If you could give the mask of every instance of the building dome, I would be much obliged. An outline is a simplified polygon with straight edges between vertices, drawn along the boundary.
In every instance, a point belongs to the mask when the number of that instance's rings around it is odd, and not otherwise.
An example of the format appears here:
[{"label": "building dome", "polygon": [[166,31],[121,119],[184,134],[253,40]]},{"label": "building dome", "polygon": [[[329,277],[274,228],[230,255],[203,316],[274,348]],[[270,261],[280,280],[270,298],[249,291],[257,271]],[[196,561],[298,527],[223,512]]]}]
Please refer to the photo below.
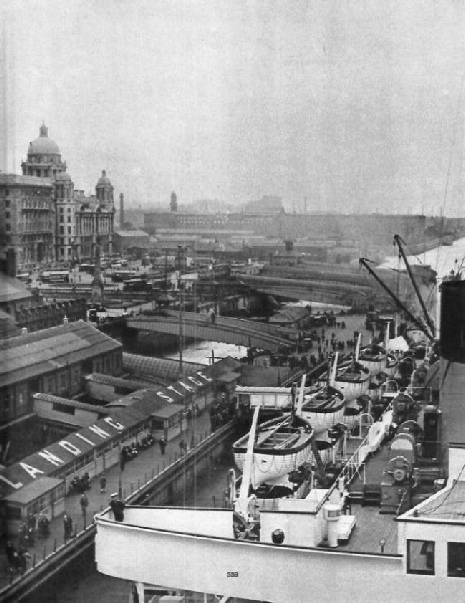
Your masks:
[{"label": "building dome", "polygon": [[97,186],[102,185],[110,185],[111,187],[111,183],[110,179],[106,176],[106,171],[104,170],[102,170],[102,175],[99,179],[97,183]]},{"label": "building dome", "polygon": [[61,153],[59,148],[56,142],[48,137],[48,129],[43,123],[40,129],[40,136],[36,139],[30,143],[29,147],[28,154],[60,155]]}]

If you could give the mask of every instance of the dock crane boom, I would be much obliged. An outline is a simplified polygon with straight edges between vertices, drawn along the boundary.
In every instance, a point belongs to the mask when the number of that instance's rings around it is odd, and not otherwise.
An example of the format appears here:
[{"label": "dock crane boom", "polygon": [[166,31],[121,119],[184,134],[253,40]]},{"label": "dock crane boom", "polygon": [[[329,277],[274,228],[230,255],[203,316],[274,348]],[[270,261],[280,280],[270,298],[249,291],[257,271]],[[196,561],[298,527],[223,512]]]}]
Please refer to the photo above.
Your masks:
[{"label": "dock crane boom", "polygon": [[429,314],[423,299],[420,292],[402,245],[403,242],[399,234],[394,234],[394,241],[398,247],[401,256],[404,262],[407,269],[408,274],[414,288],[417,297],[420,303],[427,324],[433,335],[435,334],[435,327],[433,322]]},{"label": "dock crane boom", "polygon": [[360,258],[359,261],[360,265],[364,266],[370,274],[381,286],[390,296],[394,301],[405,313],[414,324],[427,336],[430,341],[434,341],[434,338],[425,325],[419,319],[414,316],[395,294],[382,280],[371,267],[368,262],[371,262],[366,258]]}]

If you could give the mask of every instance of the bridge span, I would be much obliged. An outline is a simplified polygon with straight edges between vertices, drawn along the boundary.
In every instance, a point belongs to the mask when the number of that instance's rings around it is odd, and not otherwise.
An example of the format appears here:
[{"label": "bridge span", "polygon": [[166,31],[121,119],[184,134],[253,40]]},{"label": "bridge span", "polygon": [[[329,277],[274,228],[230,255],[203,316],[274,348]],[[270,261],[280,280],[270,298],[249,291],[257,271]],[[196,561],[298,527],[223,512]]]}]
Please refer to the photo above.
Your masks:
[{"label": "bridge span", "polygon": [[[274,326],[241,319],[216,317],[214,324],[209,315],[187,312],[183,312],[182,319],[182,332],[185,337],[196,338],[209,341],[214,341],[259,348],[275,352],[284,350],[292,346],[290,341],[282,337],[278,330]],[[179,311],[167,311],[165,316],[139,316],[128,318],[126,326],[141,331],[148,331],[178,335],[180,322]]]}]

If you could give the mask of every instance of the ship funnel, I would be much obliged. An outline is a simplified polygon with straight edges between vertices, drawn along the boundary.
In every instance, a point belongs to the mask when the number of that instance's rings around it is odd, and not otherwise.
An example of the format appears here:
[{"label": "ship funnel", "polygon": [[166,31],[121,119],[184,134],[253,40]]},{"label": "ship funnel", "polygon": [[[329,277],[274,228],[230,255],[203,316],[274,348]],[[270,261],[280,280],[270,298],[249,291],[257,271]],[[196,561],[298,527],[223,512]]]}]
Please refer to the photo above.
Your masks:
[{"label": "ship funnel", "polygon": [[439,340],[441,356],[450,361],[461,363],[465,363],[465,281],[453,280],[455,281],[443,281],[441,289],[440,330],[440,336]]}]

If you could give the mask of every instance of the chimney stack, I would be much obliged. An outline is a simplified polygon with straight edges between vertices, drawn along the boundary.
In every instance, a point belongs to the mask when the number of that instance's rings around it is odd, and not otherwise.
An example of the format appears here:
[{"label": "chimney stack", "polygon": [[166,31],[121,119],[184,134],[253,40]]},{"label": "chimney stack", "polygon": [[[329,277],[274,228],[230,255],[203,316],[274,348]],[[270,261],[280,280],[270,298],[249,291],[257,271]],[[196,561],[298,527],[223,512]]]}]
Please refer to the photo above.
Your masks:
[{"label": "chimney stack", "polygon": [[123,230],[124,228],[124,195],[122,192],[120,195],[120,229]]}]

